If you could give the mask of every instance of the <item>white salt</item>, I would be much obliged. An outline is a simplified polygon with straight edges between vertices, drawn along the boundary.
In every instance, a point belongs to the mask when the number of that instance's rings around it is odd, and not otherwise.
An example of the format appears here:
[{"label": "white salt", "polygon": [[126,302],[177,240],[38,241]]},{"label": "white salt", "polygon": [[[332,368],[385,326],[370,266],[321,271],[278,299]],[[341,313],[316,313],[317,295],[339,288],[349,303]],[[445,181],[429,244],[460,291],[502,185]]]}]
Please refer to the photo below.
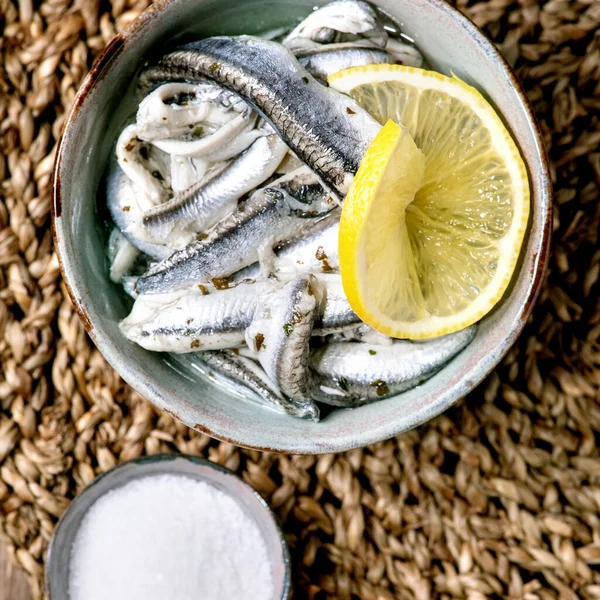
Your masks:
[{"label": "white salt", "polygon": [[233,498],[206,483],[182,476],[161,475],[141,478],[108,493],[95,502],[83,519],[71,552],[69,583],[69,600],[230,600],[234,599],[271,600],[273,596],[273,580],[265,542],[256,524]]}]

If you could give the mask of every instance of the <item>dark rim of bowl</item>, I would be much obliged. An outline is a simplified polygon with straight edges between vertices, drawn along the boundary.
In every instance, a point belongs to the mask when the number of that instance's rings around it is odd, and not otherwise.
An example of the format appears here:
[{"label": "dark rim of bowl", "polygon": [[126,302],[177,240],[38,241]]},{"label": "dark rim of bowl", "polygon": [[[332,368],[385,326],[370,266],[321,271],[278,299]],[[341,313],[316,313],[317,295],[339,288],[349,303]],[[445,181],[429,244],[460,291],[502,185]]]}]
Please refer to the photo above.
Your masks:
[{"label": "dark rim of bowl", "polygon": [[[549,161],[540,126],[529,101],[512,68],[493,43],[467,16],[443,0],[425,0],[437,9],[448,13],[462,25],[468,33],[488,55],[502,65],[509,77],[511,83],[521,100],[531,125],[542,161],[542,170],[545,182],[544,189],[540,191],[541,197],[548,196],[548,207],[543,218],[541,242],[531,274],[531,285],[529,293],[525,300],[518,324],[506,337],[505,349],[476,382],[472,380],[465,382],[463,398],[488,376],[520,335],[531,313],[541,290],[549,257],[553,211],[553,190],[550,177]],[[97,345],[97,340],[92,322],[87,312],[79,302],[64,267],[61,252],[61,246],[57,230],[57,219],[62,215],[60,173],[67,130],[77,118],[81,108],[91,90],[100,80],[113,61],[126,47],[131,36],[148,26],[167,8],[179,0],[158,0],[135,19],[109,43],[95,61],[77,93],[62,132],[53,168],[53,201],[51,206],[53,239],[63,279],[71,301],[92,341]],[[193,429],[224,442],[256,450],[289,454],[293,452],[276,448],[245,444],[221,434],[217,434],[203,424],[196,424]],[[176,412],[163,408],[162,410],[178,420],[183,421]],[[441,407],[442,412],[458,401],[457,398]],[[334,451],[343,451],[351,448],[342,447]],[[399,430],[387,438],[403,432]],[[311,454],[320,454],[316,448]]]},{"label": "dark rim of bowl", "polygon": [[223,466],[203,458],[190,455],[162,453],[160,454],[144,456],[123,462],[100,474],[81,491],[72,501],[60,518],[55,528],[49,544],[45,561],[46,568],[44,579],[45,593],[49,600],[54,600],[50,594],[49,568],[55,541],[61,533],[62,526],[75,506],[83,504],[92,489],[96,487],[104,480],[123,468],[133,466],[143,466],[147,464],[164,463],[180,460],[199,466],[208,467],[223,475],[236,478],[242,486],[248,489],[264,510],[264,517],[273,523],[277,532],[282,554],[282,560],[284,567],[282,595],[281,600],[289,598],[291,591],[291,559],[288,545],[280,523],[277,517],[263,497],[251,486],[235,473]]}]

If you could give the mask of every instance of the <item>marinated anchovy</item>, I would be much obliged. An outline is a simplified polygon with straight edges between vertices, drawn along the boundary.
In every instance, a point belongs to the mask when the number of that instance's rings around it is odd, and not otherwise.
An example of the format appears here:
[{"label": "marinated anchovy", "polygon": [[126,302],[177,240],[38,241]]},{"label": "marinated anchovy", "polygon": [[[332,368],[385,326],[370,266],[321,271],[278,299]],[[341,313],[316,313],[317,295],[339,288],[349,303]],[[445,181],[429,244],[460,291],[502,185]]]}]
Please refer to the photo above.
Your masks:
[{"label": "marinated anchovy", "polygon": [[342,283],[341,276],[337,275],[319,275],[319,281],[324,287],[324,299],[321,310],[318,316],[315,324],[314,335],[326,335],[347,330],[352,329],[363,323],[352,309],[345,294]]},{"label": "marinated anchovy", "polygon": [[335,334],[327,338],[327,342],[361,342],[373,345],[390,346],[395,342],[394,338],[389,337],[379,332],[367,325],[361,323],[360,325]]},{"label": "marinated anchovy", "polygon": [[137,196],[134,191],[132,182],[129,178],[121,169],[114,155],[110,162],[106,176],[106,202],[113,221],[127,240],[142,252],[157,260],[162,260],[173,254],[173,249],[163,245],[151,243],[140,238],[138,232],[143,229],[141,225],[141,211],[138,205]]},{"label": "marinated anchovy", "polygon": [[246,342],[251,351],[256,351],[256,356],[270,379],[286,396],[297,401],[311,402],[312,377],[308,367],[310,338],[317,315],[321,291],[315,278],[309,275],[292,281],[276,292],[266,297],[256,311],[254,318],[246,333]]},{"label": "marinated anchovy", "polygon": [[232,158],[247,148],[254,141],[265,133],[253,129],[256,122],[256,115],[245,102],[227,90],[213,83],[208,82],[193,84],[175,82],[159,86],[142,101],[138,109],[136,119],[136,135],[141,140],[152,142],[155,147],[173,156],[201,158],[215,162]]},{"label": "marinated anchovy", "polygon": [[244,385],[257,394],[261,401],[278,412],[301,418],[308,418],[314,421],[319,421],[319,409],[315,403],[306,401],[299,402],[285,397],[268,378],[262,369],[252,360],[228,350],[222,351],[207,351],[200,355],[201,360],[212,369],[224,376]]},{"label": "marinated anchovy", "polygon": [[232,163],[206,183],[201,182],[170,200],[146,212],[143,217],[143,224],[151,235],[158,240],[167,236],[173,228],[198,232],[208,229],[235,210],[239,198],[253,190],[271,176],[287,152],[287,148],[277,135],[273,134],[267,137],[261,137],[247,150]]},{"label": "marinated anchovy", "polygon": [[273,291],[273,282],[258,282],[254,284],[242,284],[232,289],[216,291],[211,286],[201,285],[194,290],[173,294],[150,296],[138,296],[129,316],[121,321],[120,328],[127,338],[148,350],[166,352],[183,353],[202,350],[232,348],[244,343],[244,332],[250,323],[262,294]]},{"label": "marinated anchovy", "polygon": [[153,141],[153,145],[167,154],[190,157],[203,158],[214,162],[218,160],[227,160],[246,148],[240,146],[244,144],[249,145],[261,135],[260,131],[253,130],[257,120],[256,114],[249,110],[245,113],[236,115],[230,120],[224,123],[213,124],[204,128],[199,127],[183,138],[177,138],[161,139]]},{"label": "marinated anchovy", "polygon": [[386,46],[386,51],[391,54],[397,64],[414,67],[421,67],[423,63],[423,57],[419,50],[412,45],[403,42],[397,39],[390,37]]},{"label": "marinated anchovy", "polygon": [[303,67],[316,78],[325,81],[332,74],[347,68],[375,64],[391,64],[395,62],[395,57],[385,50],[369,46],[360,46],[353,44],[333,44],[320,47],[301,50],[294,53]]},{"label": "marinated anchovy", "polygon": [[[219,289],[221,282],[201,284],[191,289],[163,294],[139,295],[136,278],[129,277],[124,280],[125,289],[136,300],[129,316],[121,322],[121,329],[127,338],[148,350],[166,352],[184,353],[207,349],[219,349],[237,347],[244,339],[244,332],[251,322],[257,307],[262,304],[266,296],[277,292],[283,284],[274,279],[243,283],[227,289]],[[323,282],[324,288],[315,322],[314,335],[326,336],[350,328],[357,317],[350,313],[351,309],[339,285],[327,279]]]},{"label": "marinated anchovy", "polygon": [[234,118],[235,114],[226,114],[230,109],[219,102],[219,97],[225,90],[211,83],[193,84],[176,82],[162,85],[144,98],[138,108],[136,119],[140,139],[150,141],[189,135],[202,122],[210,119],[213,114],[213,119],[218,119],[218,124],[223,124]]},{"label": "marinated anchovy", "polygon": [[238,94],[266,118],[294,153],[318,174],[324,183],[343,197],[346,193],[367,148],[382,127],[352,99],[320,84],[301,66],[291,52],[279,44],[249,36],[210,38],[188,44],[162,57],[157,64],[142,73],[142,80],[169,79],[199,80],[207,78]]},{"label": "marinated anchovy", "polygon": [[183,192],[199,182],[207,176],[209,169],[212,171],[215,167],[210,161],[203,159],[171,155],[170,159],[171,171],[171,188],[174,193]]},{"label": "marinated anchovy", "polygon": [[138,136],[139,130],[136,123],[125,128],[117,140],[116,151],[118,163],[123,171],[133,182],[140,207],[145,210],[161,202],[167,197],[170,187],[169,158],[150,144],[142,141]]},{"label": "marinated anchovy", "polygon": [[[324,190],[307,189],[305,185],[297,185],[298,179],[293,173],[273,183],[271,187],[256,192],[231,215],[219,223],[202,240],[197,240],[160,263],[138,280],[138,291],[143,294],[152,294],[175,290],[195,282],[199,283],[216,278],[225,278],[261,258],[267,264],[271,262],[272,248],[285,240],[309,230],[325,212],[330,212],[332,207]],[[289,192],[298,194],[293,197]]]},{"label": "marinated anchovy", "polygon": [[127,240],[117,228],[114,228],[110,234],[108,248],[108,256],[110,263],[110,267],[109,272],[111,280],[116,283],[120,282],[122,278],[130,272],[136,261],[139,255],[140,251]]},{"label": "marinated anchovy", "polygon": [[343,34],[349,34],[356,37],[367,39],[377,46],[382,48],[386,46],[388,35],[374,8],[360,0],[335,0],[312,13],[303,21],[284,39],[283,44],[289,47],[298,47],[304,39],[324,44],[329,44],[341,41]]},{"label": "marinated anchovy", "polygon": [[[339,257],[338,250],[339,222],[340,214],[339,210],[334,210],[315,225],[311,232],[301,237],[289,240],[276,249],[272,264],[272,274],[282,279],[288,279],[294,276],[309,273],[317,274],[322,273],[333,273],[339,271]],[[255,279],[261,275],[261,266],[257,263],[237,272],[230,277],[232,282],[250,279]]]},{"label": "marinated anchovy", "polygon": [[310,366],[322,378],[312,391],[314,399],[334,406],[347,407],[356,406],[403,392],[422,383],[434,375],[450,360],[470,343],[475,335],[476,327],[472,326],[464,330],[438,338],[421,342],[414,342],[397,340],[390,346],[375,345],[357,342],[334,343],[312,350],[310,358]]}]

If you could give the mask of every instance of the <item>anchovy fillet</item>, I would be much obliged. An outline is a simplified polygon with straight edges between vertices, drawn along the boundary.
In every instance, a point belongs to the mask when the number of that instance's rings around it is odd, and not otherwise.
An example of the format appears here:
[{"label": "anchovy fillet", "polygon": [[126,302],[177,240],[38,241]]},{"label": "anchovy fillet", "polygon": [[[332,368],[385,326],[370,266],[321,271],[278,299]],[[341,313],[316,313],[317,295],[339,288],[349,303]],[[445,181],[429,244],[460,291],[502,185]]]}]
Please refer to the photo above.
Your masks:
[{"label": "anchovy fillet", "polygon": [[138,108],[136,118],[140,139],[151,141],[189,135],[202,121],[218,119],[219,124],[223,124],[234,118],[235,114],[226,114],[231,111],[231,107],[224,105],[220,100],[222,93],[231,94],[213,83],[193,84],[176,82],[162,85],[144,98]]},{"label": "anchovy fillet", "polygon": [[161,58],[156,65],[142,73],[141,79],[182,79],[194,81],[209,79],[238,94],[266,118],[294,153],[318,174],[322,181],[343,197],[346,193],[367,148],[382,127],[352,99],[320,84],[301,66],[291,52],[279,44],[250,36],[214,37],[185,45]]},{"label": "anchovy fillet", "polygon": [[[275,257],[272,263],[272,274],[281,279],[288,279],[294,276],[309,273],[317,274],[322,273],[334,273],[339,271],[338,239],[339,235],[339,210],[334,210],[315,225],[311,232],[299,238],[295,238],[287,241],[275,250]],[[255,279],[261,275],[260,265],[256,263],[232,275],[230,279],[233,282]]]},{"label": "anchovy fillet", "polygon": [[328,337],[327,342],[362,342],[373,345],[388,346],[393,345],[395,341],[394,339],[379,332],[366,324],[362,324],[357,327],[351,328]]},{"label": "anchovy fillet", "polygon": [[311,351],[310,366],[322,378],[311,392],[314,399],[334,406],[347,407],[356,406],[403,392],[422,383],[431,377],[473,340],[476,330],[475,325],[464,330],[435,339],[419,342],[397,340],[390,346],[376,345],[357,342],[332,343]]},{"label": "anchovy fillet", "polygon": [[397,64],[414,67],[421,67],[423,63],[423,57],[419,50],[412,45],[406,43],[394,38],[390,37],[386,46],[386,51],[391,54]]},{"label": "anchovy fillet", "polygon": [[200,183],[169,201],[146,212],[143,217],[143,223],[147,230],[157,239],[164,237],[173,229],[186,229],[197,232],[208,229],[236,209],[238,199],[261,184],[274,173],[287,151],[286,147],[276,134],[258,139],[229,166],[220,172],[207,183]]},{"label": "anchovy fillet", "polygon": [[253,129],[257,119],[256,114],[249,109],[247,113],[234,115],[231,120],[212,128],[213,131],[194,139],[162,139],[153,141],[154,146],[166,153],[181,156],[203,158],[214,162],[218,160],[226,160],[233,157],[240,147],[239,140],[249,144],[262,134]]},{"label": "anchovy fillet", "polygon": [[170,186],[169,157],[148,143],[144,142],[138,137],[139,131],[137,124],[133,124],[126,127],[121,133],[116,144],[116,154],[119,165],[125,174],[130,178],[134,185],[140,208],[147,209],[163,201],[167,196]]},{"label": "anchovy fillet", "polygon": [[231,215],[223,220],[207,233],[206,238],[194,242],[159,264],[138,280],[137,287],[141,294],[154,294],[180,289],[192,283],[199,283],[216,278],[225,278],[263,257],[265,261],[273,254],[272,248],[283,241],[310,229],[319,218],[334,208],[328,201],[328,194],[321,188],[317,190],[311,189],[311,195],[306,199],[302,195],[306,190],[305,185],[296,185],[296,178],[293,173],[273,183],[271,187],[257,191]]},{"label": "anchovy fillet", "polygon": [[135,247],[155,260],[163,260],[172,254],[174,250],[164,245],[151,243],[147,241],[139,239],[132,231],[136,217],[141,221],[141,214],[132,182],[129,178],[121,169],[114,155],[110,160],[105,180],[106,201],[112,220],[126,239]]},{"label": "anchovy fillet", "polygon": [[331,333],[336,333],[354,329],[363,323],[352,309],[345,294],[342,283],[341,276],[337,275],[319,275],[319,282],[324,285],[324,298],[321,310],[315,326],[315,335],[325,335]]},{"label": "anchovy fillet", "polygon": [[108,252],[108,256],[110,263],[110,267],[109,272],[111,281],[118,283],[129,273],[139,257],[140,251],[127,240],[117,228],[113,228],[109,237]]},{"label": "anchovy fillet", "polygon": [[[132,311],[120,324],[121,330],[128,339],[150,351],[185,353],[199,350],[233,348],[243,343],[245,330],[251,323],[257,308],[267,296],[277,292],[283,284],[273,279],[240,284],[229,289],[216,289],[212,284],[201,284],[189,290],[155,295],[138,295],[132,288],[132,278],[126,278],[126,286],[135,301]],[[326,278],[322,281],[324,286],[312,335],[323,336],[350,329],[361,323],[350,307],[339,283]]]},{"label": "anchovy fillet", "polygon": [[374,64],[392,64],[396,60],[388,51],[370,46],[358,46],[354,44],[332,44],[326,46],[301,50],[294,53],[303,67],[316,78],[326,81],[329,75],[350,67],[363,66]]},{"label": "anchovy fillet", "polygon": [[212,291],[210,287],[203,285],[197,289],[177,294],[168,294],[163,301],[164,295],[148,296],[138,296],[131,312],[120,324],[121,330],[128,339],[151,351],[182,353],[203,350],[232,348],[244,343],[244,332],[251,321],[261,296],[273,289],[272,282],[258,282],[254,284],[243,284],[227,290]]},{"label": "anchovy fillet", "polygon": [[349,34],[370,40],[375,45],[383,48],[386,44],[388,35],[374,8],[367,3],[360,0],[335,0],[312,13],[305,19],[284,39],[283,44],[287,46],[294,47],[304,39],[324,44],[330,44],[340,40],[340,34]]},{"label": "anchovy fillet", "polygon": [[319,409],[314,402],[306,401],[299,402],[284,396],[269,380],[262,369],[253,361],[232,351],[226,350],[222,351],[211,351],[203,352],[200,356],[202,362],[218,373],[234,381],[242,384],[257,394],[261,401],[278,412],[301,418],[308,418],[316,422],[319,420]]},{"label": "anchovy fillet", "polygon": [[267,297],[258,309],[251,324],[246,331],[246,342],[251,351],[256,351],[256,356],[270,379],[286,396],[298,401],[310,401],[311,377],[308,367],[310,338],[317,315],[320,291],[316,279],[309,275],[292,281],[276,292]]}]

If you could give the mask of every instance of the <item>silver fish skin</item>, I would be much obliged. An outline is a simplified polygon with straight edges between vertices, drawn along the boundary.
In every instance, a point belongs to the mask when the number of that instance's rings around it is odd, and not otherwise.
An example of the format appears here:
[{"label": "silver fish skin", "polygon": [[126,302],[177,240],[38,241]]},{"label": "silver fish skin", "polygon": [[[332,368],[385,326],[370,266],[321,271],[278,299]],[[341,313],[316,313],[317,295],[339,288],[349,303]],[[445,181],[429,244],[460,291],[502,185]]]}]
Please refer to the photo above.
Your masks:
[{"label": "silver fish skin", "polygon": [[318,406],[313,402],[304,401],[300,402],[285,397],[268,378],[260,366],[250,359],[229,350],[221,351],[208,351],[200,354],[201,361],[214,371],[248,388],[256,394],[264,404],[281,413],[300,418],[306,418],[318,422],[320,413]]},{"label": "silver fish skin", "polygon": [[327,343],[340,342],[361,342],[373,345],[386,346],[392,346],[395,340],[379,332],[364,323],[357,326],[359,327],[350,328],[342,332],[336,333],[326,339]]},{"label": "silver fish skin", "polygon": [[190,291],[148,296],[138,296],[131,312],[120,324],[121,332],[131,341],[150,351],[184,353],[196,351],[232,348],[244,343],[244,332],[250,323],[259,302],[263,295],[273,290],[273,282],[258,282],[254,284],[241,284],[234,288],[213,292],[207,285]]},{"label": "silver fish skin", "polygon": [[322,378],[312,391],[312,396],[315,400],[335,406],[344,407],[357,406],[403,392],[415,387],[430,378],[472,341],[476,332],[476,327],[472,326],[461,331],[438,338],[421,342],[412,342],[404,340],[397,340],[390,346],[375,345],[358,342],[332,343],[311,351],[310,366]]},{"label": "silver fish skin", "polygon": [[207,230],[235,210],[239,198],[251,191],[271,177],[287,152],[287,147],[276,134],[258,139],[230,165],[205,184],[196,185],[166,202],[144,213],[143,223],[150,235],[158,241],[165,237],[175,228],[197,232]]},{"label": "silver fish skin", "polygon": [[294,53],[303,67],[316,78],[326,82],[329,75],[350,67],[363,66],[374,64],[394,64],[395,58],[385,50],[369,46],[358,46],[354,44],[332,44],[317,48],[301,50]]},{"label": "silver fish skin", "polygon": [[[340,211],[335,209],[331,213],[322,219],[310,232],[299,238],[292,239],[279,246],[275,251],[275,257],[272,263],[272,274],[281,279],[288,279],[302,274],[311,273],[315,274],[339,272],[339,263],[338,244]],[[260,264],[256,263],[230,276],[230,280],[233,282],[259,278],[261,274]]]},{"label": "silver fish skin", "polygon": [[[303,185],[296,189],[294,173],[278,180],[271,186],[256,192],[231,215],[224,219],[208,232],[205,238],[191,243],[154,267],[138,280],[137,289],[142,294],[154,294],[180,289],[192,283],[200,283],[217,278],[225,278],[260,259],[267,263],[272,262],[272,248],[285,240],[309,230],[324,215],[324,211],[330,212],[333,206],[327,202],[328,197],[323,190],[309,197],[310,202],[303,202],[301,195],[306,190]],[[301,199],[295,198],[282,188],[298,193]]]},{"label": "silver fish skin", "polygon": [[323,288],[323,297],[320,309],[315,322],[313,334],[320,336],[347,331],[362,325],[362,321],[351,308],[343,288],[341,277],[340,275],[323,275],[318,275],[318,280]]},{"label": "silver fish skin", "polygon": [[315,278],[311,275],[298,278],[288,283],[275,293],[265,297],[256,312],[253,321],[246,331],[246,342],[250,350],[256,351],[256,357],[272,382],[281,390],[284,395],[297,401],[310,401],[311,382],[312,378],[308,368],[310,339],[317,315],[321,291]]},{"label": "silver fish skin", "polygon": [[172,254],[174,250],[163,245],[149,242],[138,238],[131,231],[135,215],[141,220],[141,212],[138,206],[132,182],[120,167],[113,152],[105,178],[105,187],[106,203],[113,221],[125,238],[134,246],[143,253],[156,260],[163,260]]},{"label": "silver fish skin", "polygon": [[313,12],[305,19],[284,39],[283,44],[290,47],[297,47],[305,39],[324,44],[329,44],[341,40],[341,34],[348,34],[369,40],[374,44],[381,48],[385,47],[388,38],[388,34],[379,19],[378,14],[372,6],[360,0],[335,0]]},{"label": "silver fish skin", "polygon": [[282,45],[251,36],[234,37],[213,37],[185,45],[161,58],[156,65],[148,68],[141,74],[142,82],[153,79],[163,79],[196,81],[207,78],[238,94],[259,112],[273,127],[293,152],[319,176],[323,183],[344,197],[368,147],[381,128],[380,124],[352,99],[320,84],[298,62],[291,52]]},{"label": "silver fish skin", "polygon": [[[207,349],[220,349],[237,347],[244,339],[244,332],[251,324],[256,308],[264,302],[266,297],[275,294],[284,284],[274,279],[241,283],[234,287],[226,289],[217,289],[211,283],[201,284],[190,289],[162,294],[140,295],[135,288],[136,278],[126,277],[123,282],[125,290],[135,301],[132,311],[120,324],[121,330],[128,339],[150,351],[184,353]],[[358,317],[353,315],[340,285],[326,279],[322,283],[323,288],[313,331],[314,335],[324,336],[349,329]]]}]

